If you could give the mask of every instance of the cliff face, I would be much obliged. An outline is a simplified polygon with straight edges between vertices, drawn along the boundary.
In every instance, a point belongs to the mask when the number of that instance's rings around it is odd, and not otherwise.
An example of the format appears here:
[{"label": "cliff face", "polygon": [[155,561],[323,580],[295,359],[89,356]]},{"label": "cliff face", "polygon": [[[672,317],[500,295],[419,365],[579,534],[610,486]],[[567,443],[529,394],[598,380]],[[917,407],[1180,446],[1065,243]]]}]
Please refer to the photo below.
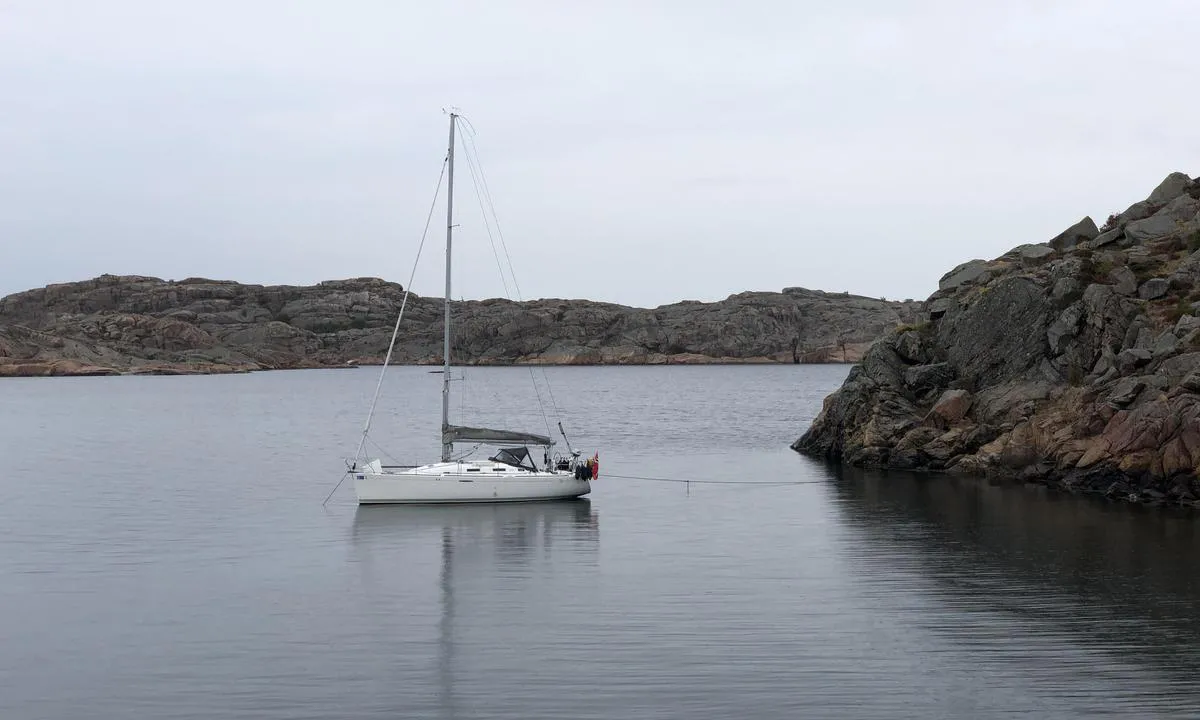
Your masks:
[{"label": "cliff face", "polygon": [[868,350],[793,449],[854,465],[1014,477],[1134,501],[1200,504],[1200,198],[1200,182],[1174,172],[1150,194],[1099,228],[1087,217],[1047,243],[1020,246],[998,258],[967,262],[944,275],[921,322],[891,331]]},{"label": "cliff face", "polygon": [[[0,298],[0,375],[220,372],[375,363],[383,360],[403,295],[400,285],[373,278],[331,281],[312,286],[265,286],[201,279],[166,281],[151,277],[106,275],[92,280],[50,286]],[[453,361],[466,364],[610,364],[736,362],[853,362],[885,329],[916,320],[921,305],[790,288],[781,293],[746,292],[716,303],[682,302],[649,310],[583,300],[475,301],[453,303]],[[441,363],[443,301],[411,295],[393,354],[393,363]]]}]

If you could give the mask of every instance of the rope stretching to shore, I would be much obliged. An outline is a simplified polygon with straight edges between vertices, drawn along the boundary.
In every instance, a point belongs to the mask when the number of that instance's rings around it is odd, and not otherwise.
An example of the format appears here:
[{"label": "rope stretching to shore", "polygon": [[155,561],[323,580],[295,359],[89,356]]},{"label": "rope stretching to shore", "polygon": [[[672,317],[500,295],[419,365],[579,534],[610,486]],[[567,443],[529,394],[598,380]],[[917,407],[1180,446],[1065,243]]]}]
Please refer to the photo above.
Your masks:
[{"label": "rope stretching to shore", "polygon": [[820,480],[781,481],[731,480],[714,480],[658,477],[624,475],[605,473],[602,477],[638,481],[686,484],[733,485],[761,485],[779,486],[823,484],[827,481]]}]

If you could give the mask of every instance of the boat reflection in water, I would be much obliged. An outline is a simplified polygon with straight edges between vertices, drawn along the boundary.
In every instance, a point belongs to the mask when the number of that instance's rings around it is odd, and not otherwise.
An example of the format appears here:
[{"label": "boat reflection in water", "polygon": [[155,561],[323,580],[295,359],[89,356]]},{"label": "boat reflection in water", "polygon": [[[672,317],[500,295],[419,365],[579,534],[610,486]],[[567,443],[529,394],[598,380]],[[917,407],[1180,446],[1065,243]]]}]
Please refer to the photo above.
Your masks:
[{"label": "boat reflection in water", "polygon": [[401,545],[408,547],[411,542],[437,529],[460,539],[470,538],[475,544],[486,544],[490,541],[501,556],[524,551],[531,552],[539,547],[547,549],[557,542],[598,543],[598,519],[587,497],[567,500],[526,502],[522,503],[406,506],[402,505],[365,505],[357,507],[352,530],[352,544],[376,550]]},{"label": "boat reflection in water", "polygon": [[[441,548],[437,582],[439,614],[436,631],[436,656],[416,661],[436,664],[436,698],[424,714],[453,717],[459,712],[454,679],[468,671],[461,663],[470,661],[470,652],[456,653],[456,646],[467,646],[474,640],[472,628],[517,622],[548,615],[581,598],[545,596],[544,592],[560,585],[571,588],[570,573],[594,579],[599,541],[599,524],[589,499],[470,505],[359,505],[352,526],[351,540],[370,603],[379,605],[384,616],[399,624],[397,641],[408,642],[415,636],[427,636],[431,625],[422,618],[422,608],[428,606],[430,551]],[[561,581],[547,588],[546,575],[553,575]],[[399,702],[411,710],[412,697]],[[390,634],[384,627],[377,627],[380,636]],[[466,623],[456,630],[456,621]]]}]

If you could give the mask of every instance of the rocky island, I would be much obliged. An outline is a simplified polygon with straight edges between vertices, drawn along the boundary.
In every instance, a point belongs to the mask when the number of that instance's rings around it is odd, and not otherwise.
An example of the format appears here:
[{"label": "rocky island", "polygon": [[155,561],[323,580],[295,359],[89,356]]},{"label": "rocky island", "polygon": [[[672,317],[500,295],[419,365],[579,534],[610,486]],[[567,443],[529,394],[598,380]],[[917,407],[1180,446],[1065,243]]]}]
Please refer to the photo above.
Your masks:
[{"label": "rocky island", "polygon": [[1125,500],[1200,507],[1200,203],[1200,182],[1173,172],[1145,199],[1112,216],[1099,228],[1088,216],[1045,243],[1021,245],[993,260],[975,259],[944,275],[920,322],[891,330],[867,351],[793,448],[803,453],[859,466],[1012,478]]},{"label": "rocky island", "polygon": [[[312,286],[264,286],[197,278],[174,281],[150,277],[105,275],[91,280],[49,286],[0,298],[0,376],[210,373],[373,364],[383,361],[403,296],[402,286],[375,277],[329,281]],[[465,364],[622,364],[800,362],[853,362],[888,328],[917,321],[921,304],[794,288],[777,292],[744,292],[714,303],[688,301],[647,309],[583,300],[548,299],[520,302],[498,299],[452,303],[454,318],[453,360]],[[409,296],[393,357],[395,363],[436,364],[441,362],[443,300]]]}]

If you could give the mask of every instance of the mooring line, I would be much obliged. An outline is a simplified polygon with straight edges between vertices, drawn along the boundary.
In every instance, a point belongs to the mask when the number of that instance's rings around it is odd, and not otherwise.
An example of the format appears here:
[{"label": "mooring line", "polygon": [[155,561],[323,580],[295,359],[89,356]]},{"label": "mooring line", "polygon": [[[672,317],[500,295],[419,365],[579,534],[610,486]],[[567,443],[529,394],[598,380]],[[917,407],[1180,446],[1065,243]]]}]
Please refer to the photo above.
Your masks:
[{"label": "mooring line", "polygon": [[[603,477],[627,480],[681,484],[689,486],[693,484],[708,485],[783,486],[823,484],[827,481],[819,480],[802,480],[798,481],[716,480],[639,476],[605,473]],[[323,507],[327,503],[351,472],[347,471],[322,503]]]},{"label": "mooring line", "polygon": [[333,495],[339,489],[341,485],[344,481],[351,473],[348,469],[342,476],[339,480],[337,484],[326,497],[322,504],[323,508],[327,504],[329,500]]},{"label": "mooring line", "polygon": [[822,484],[827,482],[823,480],[779,481],[733,480],[712,480],[639,476],[613,474],[605,472],[601,478],[614,478],[618,479],[685,484],[738,485],[771,485],[776,486]]}]

